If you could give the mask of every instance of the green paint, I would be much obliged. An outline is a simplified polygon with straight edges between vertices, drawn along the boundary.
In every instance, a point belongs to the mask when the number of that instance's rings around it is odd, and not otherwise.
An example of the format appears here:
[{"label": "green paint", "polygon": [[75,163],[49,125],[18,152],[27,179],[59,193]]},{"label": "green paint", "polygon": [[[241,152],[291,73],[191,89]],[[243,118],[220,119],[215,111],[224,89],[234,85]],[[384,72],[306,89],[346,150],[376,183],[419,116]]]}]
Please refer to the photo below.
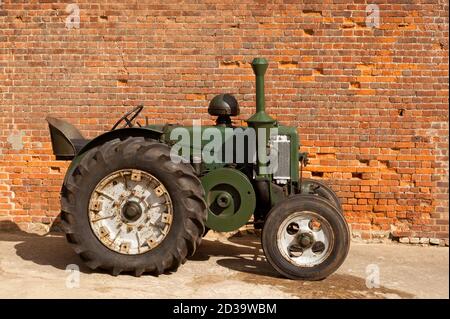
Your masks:
[{"label": "green paint", "polygon": [[[274,191],[272,175],[261,173],[266,164],[266,152],[271,128],[276,128],[279,135],[288,135],[290,142],[290,180],[287,185],[288,192],[292,193],[299,181],[299,141],[297,128],[279,125],[277,121],[268,115],[265,110],[264,76],[269,64],[264,58],[255,58],[252,63],[256,81],[256,112],[247,120],[248,126],[237,127],[221,125],[211,126],[183,126],[175,124],[150,125],[140,128],[134,127],[107,132],[90,141],[73,159],[67,171],[66,178],[72,174],[88,150],[94,147],[101,145],[110,140],[130,136],[141,136],[155,139],[172,147],[181,141],[182,137],[171,139],[171,133],[182,127],[188,139],[182,142],[187,145],[189,162],[206,150],[210,150],[217,159],[216,163],[208,163],[203,160],[199,165],[199,176],[205,189],[208,212],[207,227],[219,231],[231,231],[237,229],[246,223],[254,212],[257,200],[251,179],[268,181],[271,207],[285,198],[279,192]],[[266,131],[266,138],[263,144],[264,152],[258,155],[257,142],[254,149],[248,149],[248,144],[241,142],[252,135],[258,140],[258,128]],[[72,147],[69,134],[62,134],[64,140],[57,145]],[[215,138],[220,138],[221,144],[211,146]],[[55,137],[53,133],[51,142],[58,142]],[[245,174],[237,169],[242,169]]]},{"label": "green paint", "polygon": [[[200,179],[207,195],[205,199],[208,207],[208,215],[206,225],[213,230],[225,232],[237,229],[246,224],[254,212],[256,205],[256,196],[252,184],[246,175],[237,170],[229,168],[221,168],[210,172]],[[226,199],[226,204],[221,205],[222,199]]]}]

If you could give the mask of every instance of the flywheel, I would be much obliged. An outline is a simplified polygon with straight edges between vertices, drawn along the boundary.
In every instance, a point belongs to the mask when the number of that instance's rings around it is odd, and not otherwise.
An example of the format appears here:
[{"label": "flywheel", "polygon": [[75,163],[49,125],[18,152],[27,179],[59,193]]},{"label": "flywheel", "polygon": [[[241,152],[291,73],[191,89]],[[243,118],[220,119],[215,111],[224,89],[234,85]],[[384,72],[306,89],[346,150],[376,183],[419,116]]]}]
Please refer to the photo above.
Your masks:
[{"label": "flywheel", "polygon": [[235,169],[227,168],[220,168],[210,172],[201,178],[201,181],[205,191],[205,199],[208,209],[208,213],[206,226],[214,230],[224,232],[235,230],[246,224],[254,212],[256,204],[256,196],[252,185],[247,176],[243,173]]}]

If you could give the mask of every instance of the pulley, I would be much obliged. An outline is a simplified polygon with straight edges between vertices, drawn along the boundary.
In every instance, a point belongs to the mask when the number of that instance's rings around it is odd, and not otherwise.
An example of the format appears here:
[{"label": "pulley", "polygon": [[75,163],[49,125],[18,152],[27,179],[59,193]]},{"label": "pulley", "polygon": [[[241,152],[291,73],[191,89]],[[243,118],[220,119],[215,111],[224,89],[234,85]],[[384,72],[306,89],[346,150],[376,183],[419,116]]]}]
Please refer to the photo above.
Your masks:
[{"label": "pulley", "polygon": [[205,175],[201,179],[205,192],[205,198],[208,209],[208,214],[206,226],[214,230],[223,232],[235,230],[246,224],[255,210],[256,202],[256,196],[252,185],[247,176],[243,173],[235,169],[227,168],[221,168],[210,172]]}]

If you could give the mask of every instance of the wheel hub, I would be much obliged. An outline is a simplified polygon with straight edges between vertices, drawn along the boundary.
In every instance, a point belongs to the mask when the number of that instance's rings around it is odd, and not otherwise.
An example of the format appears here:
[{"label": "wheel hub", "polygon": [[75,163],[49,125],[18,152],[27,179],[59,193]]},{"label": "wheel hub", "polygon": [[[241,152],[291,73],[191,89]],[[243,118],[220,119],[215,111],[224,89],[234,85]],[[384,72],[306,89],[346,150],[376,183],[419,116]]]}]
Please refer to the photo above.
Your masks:
[{"label": "wheel hub", "polygon": [[116,252],[131,255],[142,254],[155,248],[165,239],[172,225],[173,208],[170,196],[162,183],[154,176],[144,171],[133,169],[125,169],[111,173],[99,182],[92,193],[89,205],[89,216],[91,227],[95,235],[103,245]]},{"label": "wheel hub", "polygon": [[232,198],[230,194],[226,192],[222,192],[224,193],[219,194],[216,199],[217,204],[222,208],[226,208],[229,207],[232,201]]},{"label": "wheel hub", "polygon": [[285,259],[296,266],[305,267],[312,267],[321,263],[329,256],[334,244],[334,236],[330,224],[321,216],[315,212],[305,211],[293,213],[283,221],[279,228],[277,236],[277,244],[280,251]]},{"label": "wheel hub", "polygon": [[122,216],[125,222],[132,222],[130,223],[137,221],[142,215],[142,209],[140,205],[136,202],[130,201],[128,201],[124,206],[122,209]]},{"label": "wheel hub", "polygon": [[298,242],[303,249],[306,249],[311,247],[314,243],[314,238],[312,234],[308,233],[302,233],[299,235]]}]

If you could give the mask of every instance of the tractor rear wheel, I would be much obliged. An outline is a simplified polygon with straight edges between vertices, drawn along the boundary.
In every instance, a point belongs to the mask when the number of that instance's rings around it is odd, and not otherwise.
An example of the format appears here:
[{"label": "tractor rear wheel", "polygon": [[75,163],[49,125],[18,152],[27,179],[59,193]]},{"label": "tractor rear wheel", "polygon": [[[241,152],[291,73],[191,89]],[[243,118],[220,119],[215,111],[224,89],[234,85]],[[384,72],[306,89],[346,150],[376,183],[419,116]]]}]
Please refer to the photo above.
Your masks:
[{"label": "tractor rear wheel", "polygon": [[262,234],[262,244],[264,252],[268,261],[280,274],[291,279],[318,280],[325,278],[338,269],[345,259],[349,250],[350,236],[347,224],[343,216],[334,205],[327,200],[314,195],[295,195],[275,205],[270,212],[265,222]]},{"label": "tractor rear wheel", "polygon": [[193,255],[201,240],[207,215],[203,188],[190,164],[172,162],[170,155],[170,149],[167,145],[140,137],[130,137],[124,140],[115,139],[88,151],[63,186],[61,219],[68,240],[75,250],[91,269],[102,268],[110,271],[115,276],[124,271],[134,273],[137,277],[146,271],[157,275],[169,271],[175,271],[180,264],[185,262],[187,257]]}]

